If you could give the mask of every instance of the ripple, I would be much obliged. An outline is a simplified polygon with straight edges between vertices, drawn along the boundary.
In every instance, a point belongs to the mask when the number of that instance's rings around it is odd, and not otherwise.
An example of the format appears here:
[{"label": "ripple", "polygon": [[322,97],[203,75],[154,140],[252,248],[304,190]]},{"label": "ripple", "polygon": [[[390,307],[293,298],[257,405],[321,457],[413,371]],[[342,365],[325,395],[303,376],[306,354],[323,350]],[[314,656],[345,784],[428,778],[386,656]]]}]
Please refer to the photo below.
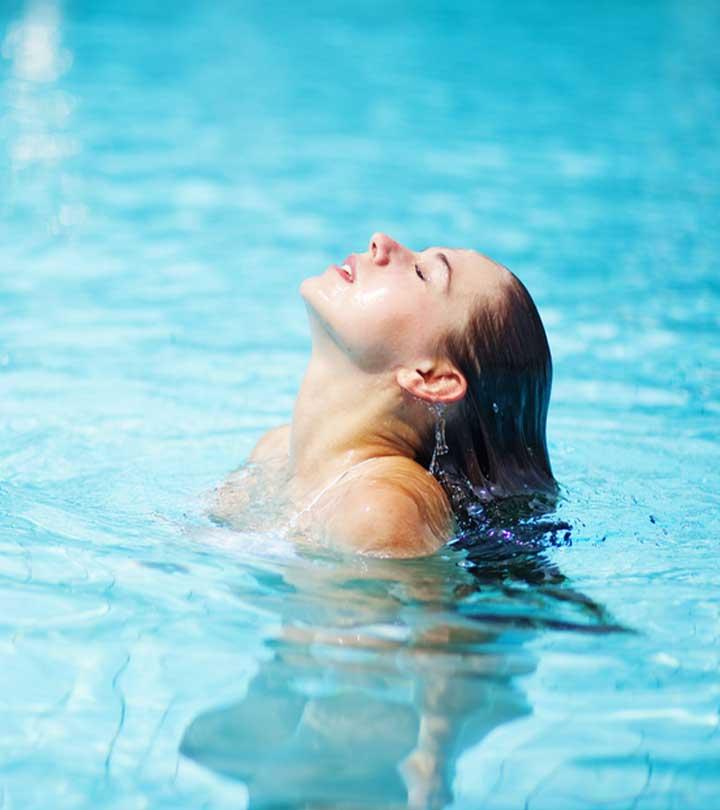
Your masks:
[{"label": "ripple", "polygon": [[[622,16],[599,4],[284,4],[159,4],[77,4],[36,0],[1,5],[0,304],[0,605],[4,716],[1,804],[16,807],[150,807],[242,807],[253,797],[291,806],[301,796],[333,808],[362,797],[365,807],[544,808],[713,808],[718,791],[718,453],[720,288],[717,281],[718,141],[718,20],[712,2],[625,5]],[[546,323],[556,368],[550,423],[551,457],[564,494],[556,517],[570,526],[567,544],[503,554],[486,539],[471,554],[450,549],[429,560],[401,564],[305,554],[278,535],[225,532],[203,523],[201,495],[240,463],[263,430],[288,419],[310,345],[297,284],[350,250],[362,250],[378,228],[410,244],[471,245],[509,265],[528,285]]]}]

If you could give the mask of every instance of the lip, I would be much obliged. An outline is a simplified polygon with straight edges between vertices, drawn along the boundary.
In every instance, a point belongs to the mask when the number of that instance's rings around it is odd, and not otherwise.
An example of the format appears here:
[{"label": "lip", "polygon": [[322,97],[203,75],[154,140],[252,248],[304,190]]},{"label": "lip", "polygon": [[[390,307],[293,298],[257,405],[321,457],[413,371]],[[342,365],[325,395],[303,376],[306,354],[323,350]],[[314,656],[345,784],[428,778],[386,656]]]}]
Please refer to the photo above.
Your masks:
[{"label": "lip", "polygon": [[[343,279],[349,283],[354,283],[356,276],[356,259],[354,253],[345,258],[341,265],[333,265],[334,269],[343,277]],[[346,264],[350,269],[350,274],[341,266]]]}]

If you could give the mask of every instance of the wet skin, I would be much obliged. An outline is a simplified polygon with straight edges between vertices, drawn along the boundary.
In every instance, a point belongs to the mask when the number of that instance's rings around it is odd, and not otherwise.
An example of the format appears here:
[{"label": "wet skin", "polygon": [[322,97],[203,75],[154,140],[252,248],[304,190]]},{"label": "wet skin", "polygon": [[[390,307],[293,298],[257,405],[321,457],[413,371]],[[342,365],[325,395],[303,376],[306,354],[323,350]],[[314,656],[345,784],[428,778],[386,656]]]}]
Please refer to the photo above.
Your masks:
[{"label": "wet skin", "polygon": [[[300,291],[308,311],[313,350],[293,412],[292,423],[265,434],[251,455],[255,476],[263,480],[262,489],[286,492],[285,518],[324,544],[384,557],[415,557],[434,553],[453,533],[452,513],[442,487],[416,459],[424,456],[435,418],[431,406],[450,408],[464,397],[467,385],[462,373],[446,358],[438,355],[437,344],[449,330],[465,324],[479,300],[492,307],[500,302],[510,272],[476,251],[433,247],[416,252],[380,232],[371,238],[367,251],[353,255],[302,282]],[[256,502],[259,488],[251,489],[253,475],[232,477],[217,493],[213,514],[233,524],[242,525],[243,502]]]}]

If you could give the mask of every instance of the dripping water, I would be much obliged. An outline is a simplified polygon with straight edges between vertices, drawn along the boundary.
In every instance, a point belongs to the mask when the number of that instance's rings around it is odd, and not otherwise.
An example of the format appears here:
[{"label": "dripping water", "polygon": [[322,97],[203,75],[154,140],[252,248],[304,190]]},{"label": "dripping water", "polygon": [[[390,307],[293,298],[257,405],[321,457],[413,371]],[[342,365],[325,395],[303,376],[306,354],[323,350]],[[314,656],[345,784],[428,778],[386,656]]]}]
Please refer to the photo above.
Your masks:
[{"label": "dripping water", "polygon": [[[572,526],[563,520],[552,517],[554,502],[534,493],[509,497],[494,497],[490,489],[472,484],[463,471],[456,469],[449,471],[440,459],[449,453],[446,437],[446,422],[444,408],[440,405],[433,405],[432,410],[435,416],[435,443],[429,467],[429,471],[443,487],[460,522],[458,534],[451,543],[471,549],[476,546],[487,549],[491,547],[497,549],[498,544],[526,552],[531,549],[538,551],[550,545],[570,545]],[[492,405],[494,413],[501,411],[498,404],[494,401]]]},{"label": "dripping water", "polygon": [[434,476],[439,476],[441,472],[438,461],[439,457],[448,453],[448,449],[445,436],[445,420],[444,409],[440,406],[433,406],[433,411],[436,417],[435,428],[435,444],[429,470]]}]

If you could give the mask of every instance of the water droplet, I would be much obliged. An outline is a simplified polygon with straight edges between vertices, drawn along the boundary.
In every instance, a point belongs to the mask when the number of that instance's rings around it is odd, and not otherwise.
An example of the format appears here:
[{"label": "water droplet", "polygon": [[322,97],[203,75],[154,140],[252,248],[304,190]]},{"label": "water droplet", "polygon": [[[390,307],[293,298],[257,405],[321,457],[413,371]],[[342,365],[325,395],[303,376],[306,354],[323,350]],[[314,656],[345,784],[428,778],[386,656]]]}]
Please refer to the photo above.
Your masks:
[{"label": "water droplet", "polygon": [[435,434],[435,445],[429,470],[434,476],[440,472],[437,460],[439,456],[447,454],[448,450],[445,437],[445,418],[442,408],[438,406],[437,409],[433,409],[436,415]]}]

